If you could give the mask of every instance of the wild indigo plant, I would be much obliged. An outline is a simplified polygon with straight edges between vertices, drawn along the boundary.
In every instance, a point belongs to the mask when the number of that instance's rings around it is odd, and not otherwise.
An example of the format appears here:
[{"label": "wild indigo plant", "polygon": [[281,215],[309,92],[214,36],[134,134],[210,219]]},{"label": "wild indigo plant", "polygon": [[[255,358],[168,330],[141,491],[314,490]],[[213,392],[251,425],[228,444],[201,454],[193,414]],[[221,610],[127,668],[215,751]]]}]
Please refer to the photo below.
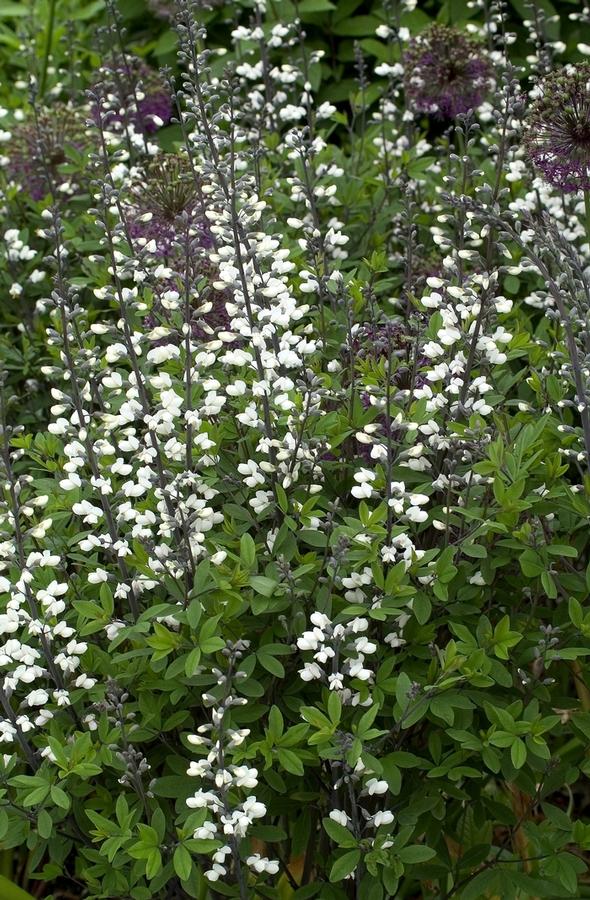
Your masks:
[{"label": "wild indigo plant", "polygon": [[[584,785],[590,719],[588,590],[589,578],[589,244],[580,126],[564,120],[581,115],[585,62],[551,70],[560,48],[542,15],[515,34],[504,3],[471,3],[469,23],[433,24],[412,0],[375,5],[370,37],[351,48],[352,97],[322,95],[321,80],[333,62],[310,36],[324,7],[256,2],[231,23],[225,46],[215,48],[200,8],[181,1],[170,16],[178,48],[161,73],[129,51],[118,11],[109,5],[101,70],[87,72],[87,92],[66,101],[83,119],[84,148],[44,139],[45,105],[53,127],[66,92],[57,82],[40,102],[34,78],[28,107],[7,110],[2,271],[8,295],[29,305],[25,329],[44,328],[37,375],[49,384],[45,429],[23,427],[8,366],[0,384],[0,744],[0,842],[44,894],[110,898],[439,898],[585,896],[590,835]],[[19,192],[34,171],[25,206]]]}]

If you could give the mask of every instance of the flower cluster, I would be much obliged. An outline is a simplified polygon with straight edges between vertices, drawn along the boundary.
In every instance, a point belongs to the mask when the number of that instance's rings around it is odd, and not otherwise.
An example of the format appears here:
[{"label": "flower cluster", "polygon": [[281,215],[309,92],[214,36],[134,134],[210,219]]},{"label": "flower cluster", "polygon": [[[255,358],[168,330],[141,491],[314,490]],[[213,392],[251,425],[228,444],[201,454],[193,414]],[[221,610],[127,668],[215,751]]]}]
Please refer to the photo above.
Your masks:
[{"label": "flower cluster", "polygon": [[590,189],[590,133],[588,124],[590,107],[590,63],[583,63],[575,67],[565,67],[549,74],[538,86],[538,94],[528,114],[524,142],[528,158],[548,182],[567,193]]},{"label": "flower cluster", "polygon": [[[373,678],[373,671],[365,667],[366,657],[375,654],[378,646],[365,636],[369,626],[368,619],[356,618],[347,624],[333,624],[328,617],[316,611],[310,618],[313,630],[304,632],[297,642],[299,649],[305,651],[313,651],[313,662],[306,662],[299,673],[303,681],[324,680],[331,691],[337,691],[344,702],[356,705],[361,701],[361,695],[344,686],[346,676],[353,681],[357,679],[362,682],[371,682]],[[329,675],[322,667],[327,664],[331,667]]]},{"label": "flower cluster", "polygon": [[[10,312],[0,395],[0,845],[18,849],[18,871],[41,871],[46,894],[58,870],[93,897],[167,898],[187,895],[373,897],[529,894],[575,895],[585,862],[570,847],[588,845],[583,811],[571,813],[583,786],[587,691],[590,428],[590,252],[584,141],[587,63],[550,72],[559,47],[536,16],[529,81],[509,61],[510,21],[502,3],[473,4],[466,28],[427,24],[413,0],[375,5],[371,16],[328,10],[332,38],[376,31],[341,54],[353,67],[332,98],[331,56],[316,48],[323,10],[303,3],[291,14],[258,0],[233,18],[223,47],[224,17],[181,0],[170,15],[179,46],[174,60],[167,25],[149,50],[171,66],[160,74],[126,50],[127,34],[109,0],[103,66],[79,79],[92,87],[83,102],[53,43],[29,109],[10,105],[4,164],[2,282]],[[41,385],[37,420],[27,407],[32,375]],[[135,51],[140,22],[126,19]]]},{"label": "flower cluster", "polygon": [[[33,120],[18,122],[11,128],[7,156],[6,170],[9,178],[22,190],[26,191],[34,201],[38,201],[49,195],[56,194],[68,197],[80,190],[82,186],[78,180],[84,169],[77,169],[72,177],[73,154],[83,155],[88,152],[89,144],[85,110],[70,103],[59,102],[50,107],[37,110]],[[70,162],[69,172],[65,166]]]},{"label": "flower cluster", "polygon": [[441,25],[432,25],[411,41],[404,55],[404,85],[408,104],[416,113],[428,113],[444,119],[453,119],[481,106],[490,88],[493,71],[485,52],[478,43],[457,30]]},{"label": "flower cluster", "polygon": [[[232,861],[241,884],[243,878],[238,851],[239,841],[246,837],[251,824],[266,815],[266,807],[251,794],[239,802],[236,796],[252,790],[258,786],[258,772],[256,768],[229,762],[233,751],[242,745],[250,733],[249,729],[234,729],[229,722],[232,708],[248,702],[232,692],[232,678],[237,684],[247,676],[232,671],[248,648],[247,641],[226,646],[223,653],[228,663],[228,671],[224,673],[218,669],[212,670],[223,693],[218,699],[215,692],[205,694],[203,698],[206,705],[211,707],[211,723],[199,726],[196,734],[188,735],[188,743],[205,751],[207,755],[191,763],[187,774],[200,780],[206,787],[198,789],[186,802],[190,809],[207,811],[212,818],[198,816],[199,824],[195,826],[194,835],[196,839],[215,842],[212,868],[203,873],[209,881],[214,882],[228,875],[228,859]],[[258,874],[265,873],[273,875],[278,872],[278,863],[256,853],[247,857],[246,865]],[[224,844],[218,838],[229,842]]]}]

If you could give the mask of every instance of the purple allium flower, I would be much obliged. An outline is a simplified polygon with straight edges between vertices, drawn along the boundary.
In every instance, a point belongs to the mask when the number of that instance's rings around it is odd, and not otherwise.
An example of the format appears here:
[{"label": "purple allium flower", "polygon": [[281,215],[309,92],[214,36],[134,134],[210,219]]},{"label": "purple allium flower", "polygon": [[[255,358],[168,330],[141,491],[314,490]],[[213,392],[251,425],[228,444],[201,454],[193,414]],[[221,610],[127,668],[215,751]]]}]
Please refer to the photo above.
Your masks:
[{"label": "purple allium flower", "polygon": [[492,66],[483,49],[479,44],[456,29],[435,23],[411,41],[404,57],[404,83],[408,104],[415,112],[431,114],[443,119],[451,119],[478,107],[484,100],[493,76]]},{"label": "purple allium flower", "polygon": [[158,71],[154,70],[142,58],[126,56],[124,61],[120,61],[116,67],[105,67],[99,70],[104,96],[101,109],[107,114],[107,124],[132,125],[139,133],[152,134],[169,122],[173,112],[173,106],[169,88]]},{"label": "purple allium flower", "polygon": [[43,199],[50,191],[49,179],[54,189],[71,194],[75,192],[78,185],[72,182],[72,176],[60,171],[62,165],[68,161],[68,148],[80,152],[87,146],[85,115],[81,115],[79,110],[69,104],[57,103],[50,108],[38,112],[37,122],[31,117],[28,121],[17,124],[12,130],[12,138],[8,146],[8,158],[7,171],[10,179],[14,181],[36,201]]},{"label": "purple allium flower", "polygon": [[541,95],[533,102],[527,118],[524,145],[529,159],[548,182],[566,193],[590,189],[590,63],[582,63],[574,67],[569,67],[550,73],[540,84]]},{"label": "purple allium flower", "polygon": [[[151,242],[153,256],[164,260],[178,272],[179,280],[184,282],[186,265],[186,228],[190,242],[188,263],[190,288],[205,277],[207,281],[206,296],[201,291],[199,303],[206,299],[211,307],[200,318],[196,313],[192,326],[193,336],[208,341],[216,330],[228,329],[230,320],[225,305],[228,298],[225,293],[213,289],[211,283],[216,281],[216,272],[208,258],[214,241],[203,215],[197,184],[188,158],[179,154],[166,154],[151,161],[142,169],[127,206],[127,220],[131,237],[146,245]],[[144,323],[153,328],[159,318],[168,321],[170,316],[157,299],[152,310]],[[161,285],[163,290],[180,290],[177,280],[172,279]]]},{"label": "purple allium flower", "polygon": [[[392,321],[374,324],[370,323],[360,324],[353,327],[350,341],[348,347],[358,359],[372,358],[376,360],[387,357],[390,352],[396,357],[408,351],[405,346],[405,338],[407,331],[400,322]],[[412,337],[408,335],[410,342]]]},{"label": "purple allium flower", "polygon": [[[426,379],[419,371],[429,360],[419,355],[414,368],[414,355],[416,351],[416,337],[406,323],[398,320],[390,320],[382,322],[358,324],[352,327],[350,337],[343,349],[343,362],[347,363],[351,355],[361,370],[369,373],[378,365],[383,375],[383,368],[387,377],[389,357],[391,357],[391,375],[390,384],[393,396],[399,391],[405,391],[423,385]],[[372,426],[377,429],[372,433],[376,439],[385,441],[389,438],[395,442],[399,440],[402,432],[394,420],[389,420],[382,411],[373,419]],[[347,446],[343,445],[343,452],[352,451],[354,455],[363,459],[369,464],[373,458],[371,454],[372,446],[355,438]],[[364,411],[372,408],[371,394],[368,389],[360,392],[359,398]]]},{"label": "purple allium flower", "polygon": [[[400,390],[409,387],[412,379],[413,357],[416,342],[415,337],[403,323],[396,321],[388,321],[376,324],[370,323],[353,326],[351,340],[346,347],[346,354],[352,353],[355,359],[377,363],[387,360],[390,353],[392,358],[392,384]],[[429,362],[425,357],[418,357],[416,362],[418,370]],[[425,380],[418,374],[415,379],[415,385],[419,386]]]},{"label": "purple allium flower", "polygon": [[154,255],[168,258],[181,252],[175,245],[182,237],[180,216],[188,224],[193,237],[198,240],[198,246],[209,249],[214,243],[202,217],[197,186],[188,159],[182,155],[167,154],[149,162],[141,172],[141,177],[132,189],[129,207],[129,229],[132,238],[155,242]]}]

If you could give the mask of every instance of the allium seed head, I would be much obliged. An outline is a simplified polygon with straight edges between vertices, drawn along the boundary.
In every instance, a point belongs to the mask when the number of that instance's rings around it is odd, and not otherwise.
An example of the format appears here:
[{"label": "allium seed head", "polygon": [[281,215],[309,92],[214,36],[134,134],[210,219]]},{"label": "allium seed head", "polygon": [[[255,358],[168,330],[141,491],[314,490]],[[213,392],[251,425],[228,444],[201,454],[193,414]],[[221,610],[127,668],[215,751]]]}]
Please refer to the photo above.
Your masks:
[{"label": "allium seed head", "polygon": [[36,122],[32,117],[14,127],[11,141],[8,148],[8,172],[10,177],[35,200],[40,200],[50,193],[50,184],[57,190],[69,184],[68,193],[74,193],[76,185],[71,184],[71,176],[63,173],[60,168],[68,161],[68,149],[80,151],[87,145],[85,115],[70,104],[56,103],[53,107],[39,111]]},{"label": "allium seed head", "polygon": [[101,105],[102,112],[107,114],[108,125],[132,125],[140,133],[153,134],[161,127],[162,123],[167,124],[172,116],[173,107],[169,89],[159,72],[153,69],[140,57],[128,57],[115,67],[105,67],[98,72],[99,77],[95,81],[102,82],[102,91],[105,95]]},{"label": "allium seed head", "polygon": [[404,56],[405,75],[404,80],[406,96],[409,105],[415,112],[431,114],[441,119],[452,119],[477,107],[483,102],[493,79],[492,66],[483,49],[479,44],[454,28],[435,24],[412,40]]},{"label": "allium seed head", "polygon": [[541,94],[532,105],[527,120],[524,143],[528,158],[548,182],[566,193],[590,189],[590,63],[582,63],[574,67],[568,67],[551,73],[540,84]]},{"label": "allium seed head", "polygon": [[132,189],[131,209],[129,218],[132,237],[155,241],[157,256],[170,257],[174,240],[180,236],[178,218],[183,215],[187,216],[201,246],[212,247],[212,241],[203,223],[199,221],[199,201],[196,183],[189,162],[185,157],[174,154],[167,154],[150,162],[143,171],[141,180]]}]

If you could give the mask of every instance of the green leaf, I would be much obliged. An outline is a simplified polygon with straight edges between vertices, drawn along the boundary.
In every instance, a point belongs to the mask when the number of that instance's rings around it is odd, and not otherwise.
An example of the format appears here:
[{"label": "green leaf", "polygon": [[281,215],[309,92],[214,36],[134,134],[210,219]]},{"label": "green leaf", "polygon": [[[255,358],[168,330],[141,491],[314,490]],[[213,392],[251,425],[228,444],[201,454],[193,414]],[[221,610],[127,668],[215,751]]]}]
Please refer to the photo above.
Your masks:
[{"label": "green leaf", "polygon": [[336,35],[355,37],[374,36],[377,27],[383,23],[380,19],[375,16],[369,15],[361,15],[346,19],[334,24],[333,31]]},{"label": "green leaf", "polygon": [[162,867],[161,852],[156,848],[151,850],[146,863],[146,877],[151,880],[153,878],[158,874]]},{"label": "green leaf", "polygon": [[279,708],[275,705],[273,705],[269,713],[268,722],[268,732],[273,741],[279,740],[284,731],[284,720]]},{"label": "green leaf", "polygon": [[572,624],[578,628],[581,627],[584,619],[582,607],[578,600],[572,597],[569,599],[568,606],[569,616]]},{"label": "green leaf", "polygon": [[45,784],[33,789],[30,793],[26,795],[22,802],[25,807],[37,805],[43,802],[50,792],[51,786],[47,783]]},{"label": "green leaf", "polygon": [[497,870],[491,869],[480,873],[464,887],[460,894],[461,900],[482,900],[483,897],[488,896],[496,891],[499,879],[499,874]]},{"label": "green leaf", "polygon": [[34,897],[30,894],[4,876],[0,874],[0,895],[3,900],[34,900]]},{"label": "green leaf", "polygon": [[398,676],[395,690],[396,698],[402,710],[405,710],[409,702],[408,694],[412,683],[409,677],[405,672],[401,672]]},{"label": "green leaf", "polygon": [[68,795],[59,787],[53,786],[50,793],[51,798],[56,805],[64,810],[68,810],[70,807],[70,799]]},{"label": "green leaf", "polygon": [[354,848],[358,844],[357,840],[348,828],[328,817],[322,819],[324,828],[327,833],[338,846],[344,848]]},{"label": "green leaf", "polygon": [[203,609],[201,602],[197,597],[190,602],[186,612],[188,625],[194,630],[200,621]]},{"label": "green leaf", "polygon": [[174,851],[173,860],[173,866],[176,873],[181,880],[182,881],[187,881],[190,876],[192,869],[192,858],[188,850],[183,845],[179,845]]},{"label": "green leaf", "polygon": [[421,862],[425,862],[436,856],[436,851],[433,849],[423,845],[417,844],[405,847],[399,850],[397,855],[404,864],[413,864]]},{"label": "green leaf", "polygon": [[45,810],[41,810],[38,815],[37,820],[37,827],[39,834],[43,839],[47,839],[51,836],[53,828],[53,821],[50,814]]},{"label": "green leaf", "polygon": [[343,879],[354,871],[360,860],[361,856],[361,851],[357,849],[348,852],[339,857],[334,863],[331,869],[329,877],[330,882],[336,882]]},{"label": "green leaf", "polygon": [[330,694],[328,701],[328,715],[333,725],[338,725],[341,719],[342,705],[340,698],[336,692],[332,691]]},{"label": "green leaf", "polygon": [[279,748],[277,751],[278,760],[282,767],[288,772],[295,775],[300,776],[304,776],[304,767],[302,762],[295,752],[291,751],[291,750]]},{"label": "green leaf", "polygon": [[299,540],[313,547],[320,548],[325,548],[328,543],[328,536],[324,531],[309,529],[301,529],[298,534]]},{"label": "green leaf", "polygon": [[529,578],[538,576],[546,570],[546,564],[538,553],[532,549],[528,549],[523,552],[519,558],[521,568],[524,575]]},{"label": "green leaf", "polygon": [[4,18],[7,17],[20,17],[29,16],[32,10],[28,7],[26,3],[2,2],[0,5],[0,17]]},{"label": "green leaf", "polygon": [[516,769],[520,769],[525,764],[527,756],[526,745],[518,736],[511,745],[511,757],[512,763]]},{"label": "green leaf", "polygon": [[201,656],[201,652],[200,648],[194,648],[187,656],[185,662],[184,669],[186,677],[191,677],[196,674],[199,664]]},{"label": "green leaf", "polygon": [[299,14],[316,13],[335,10],[337,8],[331,0],[303,0],[299,5],[298,10]]},{"label": "green leaf", "polygon": [[240,558],[243,568],[247,570],[251,570],[255,564],[256,558],[256,548],[255,543],[250,534],[244,533],[240,539]]},{"label": "green leaf", "polygon": [[282,842],[287,840],[288,836],[284,829],[277,826],[259,824],[255,824],[249,831],[248,833],[260,840],[272,843]]},{"label": "green leaf", "polygon": [[261,650],[257,652],[257,657],[261,665],[271,674],[279,678],[284,678],[285,674],[285,670],[284,667],[280,661],[270,654],[264,653]]},{"label": "green leaf", "polygon": [[249,580],[250,586],[254,589],[256,593],[268,598],[272,596],[279,582],[265,576],[251,576]]},{"label": "green leaf", "polygon": [[563,556],[572,558],[576,558],[578,556],[578,552],[576,548],[570,545],[560,544],[552,544],[547,546],[547,552],[552,555],[559,556]]},{"label": "green leaf", "polygon": [[0,806],[0,840],[5,836],[8,830],[9,826],[9,818],[6,809]]}]

